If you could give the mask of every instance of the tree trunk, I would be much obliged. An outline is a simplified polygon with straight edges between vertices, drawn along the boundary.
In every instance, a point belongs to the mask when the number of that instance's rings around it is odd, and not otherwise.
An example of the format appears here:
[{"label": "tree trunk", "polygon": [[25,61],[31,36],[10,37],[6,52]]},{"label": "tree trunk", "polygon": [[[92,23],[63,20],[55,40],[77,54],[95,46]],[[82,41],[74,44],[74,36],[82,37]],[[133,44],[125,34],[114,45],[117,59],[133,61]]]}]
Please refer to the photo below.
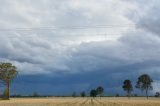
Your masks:
[{"label": "tree trunk", "polygon": [[7,90],[6,88],[7,92],[6,99],[9,100],[10,98],[10,82],[7,82]]},{"label": "tree trunk", "polygon": [[146,90],[146,96],[148,100],[148,90]]},{"label": "tree trunk", "polygon": [[128,89],[128,99],[130,99],[130,91]]}]

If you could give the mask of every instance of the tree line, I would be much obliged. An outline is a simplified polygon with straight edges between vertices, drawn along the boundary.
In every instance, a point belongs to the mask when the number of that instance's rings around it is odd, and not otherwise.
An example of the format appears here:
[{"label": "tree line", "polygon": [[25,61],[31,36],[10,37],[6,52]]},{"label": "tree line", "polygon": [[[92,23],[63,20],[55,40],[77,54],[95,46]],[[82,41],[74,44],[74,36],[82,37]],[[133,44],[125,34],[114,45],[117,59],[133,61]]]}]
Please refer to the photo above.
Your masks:
[{"label": "tree line", "polygon": [[[15,77],[17,76],[18,72],[16,66],[12,65],[12,63],[6,63],[2,62],[4,63],[0,63],[0,80],[1,84],[5,85],[5,89],[4,94],[5,95],[4,99],[8,99],[9,101],[10,95],[10,84]],[[144,91],[148,100],[148,94],[149,90],[152,90],[153,88],[152,84],[153,82],[152,78],[147,74],[142,74],[144,75],[139,76],[136,83],[135,88],[140,89],[143,93]],[[122,87],[125,92],[126,90],[128,98],[132,97],[131,96],[132,91],[133,93],[134,88],[132,84],[131,80],[127,79],[125,80],[124,81]],[[104,88],[101,86],[99,86],[95,89],[90,90],[90,96],[93,97],[99,96],[101,99],[101,97],[104,92]],[[80,94],[81,97],[85,97],[86,95],[85,91],[82,91]],[[156,95],[154,96],[158,97],[160,96],[160,92],[156,92]],[[75,91],[72,95],[74,98],[76,95]],[[116,95],[119,96],[119,94]]]},{"label": "tree line", "polygon": [[[94,97],[99,96],[101,99],[103,92],[104,94],[104,88],[102,86],[98,86],[96,89],[92,89],[89,94],[90,94],[91,97]],[[82,97],[86,97],[87,95],[85,91],[81,91],[83,92],[80,92],[80,96]],[[74,93],[73,91],[72,97],[76,97],[77,96],[75,91]]]},{"label": "tree line", "polygon": [[[142,75],[138,77],[135,87],[136,88],[141,90],[143,94],[144,91],[146,95],[146,96],[147,100],[149,96],[148,95],[149,90],[152,90],[153,88],[152,84],[153,82],[152,78],[147,74],[142,74]],[[132,91],[133,93],[133,86],[131,80],[127,79],[125,80],[124,81],[122,87],[125,92],[126,90],[128,98],[132,97],[131,96]],[[92,97],[96,97],[98,95],[101,97],[104,91],[104,88],[102,86],[98,86],[100,87],[97,87],[97,89],[92,89],[90,92],[90,96]],[[156,92],[155,97],[160,97],[160,92]],[[84,92],[84,91],[80,94],[82,98],[83,97],[85,96],[83,95],[84,96],[81,95],[85,93]],[[117,98],[119,95],[120,94],[116,94]],[[74,96],[72,95],[74,97],[75,96],[75,92],[74,91]]]}]

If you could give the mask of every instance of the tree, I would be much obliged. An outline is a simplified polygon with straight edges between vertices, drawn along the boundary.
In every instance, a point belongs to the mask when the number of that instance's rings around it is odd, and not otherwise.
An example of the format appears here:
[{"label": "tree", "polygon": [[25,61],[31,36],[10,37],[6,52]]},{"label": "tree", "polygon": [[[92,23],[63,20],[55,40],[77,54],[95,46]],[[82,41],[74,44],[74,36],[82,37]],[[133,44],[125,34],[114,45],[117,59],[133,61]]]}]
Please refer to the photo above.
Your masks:
[{"label": "tree", "polygon": [[139,95],[135,94],[134,93],[134,97],[137,97]]},{"label": "tree", "polygon": [[97,91],[93,89],[90,91],[90,96],[92,97],[96,97],[97,95]]},{"label": "tree", "polygon": [[155,97],[160,97],[160,92],[156,92]]},{"label": "tree", "polygon": [[97,95],[99,95],[101,99],[101,97],[104,91],[104,88],[102,86],[98,86],[100,87],[97,87],[96,92],[97,90]]},{"label": "tree", "polygon": [[73,92],[72,97],[76,97],[76,92]]},{"label": "tree", "polygon": [[127,92],[128,98],[131,96],[131,93],[133,90],[132,84],[130,80],[124,80],[122,88],[123,88],[123,90]]},{"label": "tree", "polygon": [[114,96],[116,97],[119,97],[120,95],[118,93]]},{"label": "tree", "polygon": [[6,93],[7,91],[6,99],[8,99],[9,101],[10,95],[10,84],[13,78],[14,79],[15,78],[18,72],[17,73],[17,68],[10,63],[0,63],[0,79],[6,86]]},{"label": "tree", "polygon": [[85,91],[81,92],[80,95],[81,97],[85,97],[86,95]]},{"label": "tree", "polygon": [[40,95],[36,92],[35,91],[32,95],[32,97],[39,97]]},{"label": "tree", "polygon": [[141,89],[142,93],[144,90],[147,98],[148,100],[148,91],[153,89],[152,84],[153,80],[151,79],[149,75],[145,74],[144,74],[140,76],[139,75],[138,80],[136,86],[136,88]]}]

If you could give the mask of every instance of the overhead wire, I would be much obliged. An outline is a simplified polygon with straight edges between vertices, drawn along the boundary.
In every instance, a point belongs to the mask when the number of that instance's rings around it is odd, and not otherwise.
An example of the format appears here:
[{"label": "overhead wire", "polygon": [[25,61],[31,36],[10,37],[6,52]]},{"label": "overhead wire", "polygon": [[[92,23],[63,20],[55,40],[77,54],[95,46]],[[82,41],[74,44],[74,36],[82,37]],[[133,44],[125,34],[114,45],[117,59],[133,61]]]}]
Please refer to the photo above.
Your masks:
[{"label": "overhead wire", "polygon": [[[116,24],[112,25],[114,24],[110,25],[95,25],[89,26],[85,25],[81,26],[51,26],[45,27],[47,26],[36,27],[16,28],[0,28],[0,33],[7,32],[19,32],[20,34],[21,35],[26,35],[22,37],[22,36],[17,36],[14,34],[6,34],[8,38],[18,38],[16,37],[23,38],[31,38],[36,37],[38,36],[29,36],[31,35],[23,32],[23,31],[27,32],[30,31],[28,32],[32,31],[34,32],[34,31],[38,32],[36,31],[50,31],[59,30],[57,31],[62,30],[71,30],[69,31],[78,30],[88,30],[92,29],[97,30],[102,29],[106,29],[105,31],[107,31],[107,29],[112,30],[111,29],[115,31],[115,28],[119,30],[119,31],[122,30],[132,30],[134,29],[136,24],[126,24],[120,25]],[[105,32],[100,34],[98,33],[95,34],[91,33],[90,34],[91,35],[96,36],[94,35],[106,36],[111,35],[109,36],[114,35],[122,35],[119,33],[120,34],[116,33],[107,33]],[[86,33],[85,33],[79,34],[81,33],[76,34],[72,35],[74,34],[67,33],[66,35],[70,35],[74,36],[77,35],[81,35],[81,36],[85,35]],[[43,39],[44,38],[48,38],[52,36],[43,36]],[[62,36],[57,34],[58,36],[55,35],[55,37],[60,37]],[[40,34],[38,37],[41,37],[42,37]],[[126,29],[121,29],[123,28],[128,28]],[[2,35],[4,38],[5,33],[4,35]],[[87,33],[88,35],[90,33]],[[1,33],[0,35],[1,37]]]},{"label": "overhead wire", "polygon": [[99,29],[114,28],[128,28],[135,27],[135,24],[128,24],[120,25],[116,24],[118,25],[100,25],[86,26],[50,26],[36,27],[30,27],[26,28],[28,27],[24,28],[0,28],[0,31],[30,31],[34,30],[32,31],[37,30],[61,30],[66,29],[64,30],[68,30],[72,29],[70,30],[77,29]]}]

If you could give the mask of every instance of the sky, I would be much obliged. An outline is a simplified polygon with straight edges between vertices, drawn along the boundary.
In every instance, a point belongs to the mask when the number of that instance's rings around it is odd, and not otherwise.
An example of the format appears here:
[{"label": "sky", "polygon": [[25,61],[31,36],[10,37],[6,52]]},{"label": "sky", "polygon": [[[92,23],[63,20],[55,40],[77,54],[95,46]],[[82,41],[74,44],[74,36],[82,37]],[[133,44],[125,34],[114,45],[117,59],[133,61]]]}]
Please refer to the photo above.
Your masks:
[{"label": "sky", "polygon": [[[160,39],[160,13],[159,15],[160,7],[160,0],[11,0],[0,0],[0,62],[10,62],[16,66],[19,74],[15,80],[13,81],[11,90],[13,94],[31,95],[34,91],[40,94],[53,95],[71,95],[73,91],[78,93],[82,91],[88,92],[98,86],[104,86],[106,95],[114,95],[118,93],[124,95],[125,93],[122,88],[123,81],[126,79],[130,79],[134,87],[138,77],[142,74],[149,74],[154,81],[153,86],[154,89],[149,94],[153,94],[159,90],[160,86]],[[141,94],[135,88],[134,93]]]}]

